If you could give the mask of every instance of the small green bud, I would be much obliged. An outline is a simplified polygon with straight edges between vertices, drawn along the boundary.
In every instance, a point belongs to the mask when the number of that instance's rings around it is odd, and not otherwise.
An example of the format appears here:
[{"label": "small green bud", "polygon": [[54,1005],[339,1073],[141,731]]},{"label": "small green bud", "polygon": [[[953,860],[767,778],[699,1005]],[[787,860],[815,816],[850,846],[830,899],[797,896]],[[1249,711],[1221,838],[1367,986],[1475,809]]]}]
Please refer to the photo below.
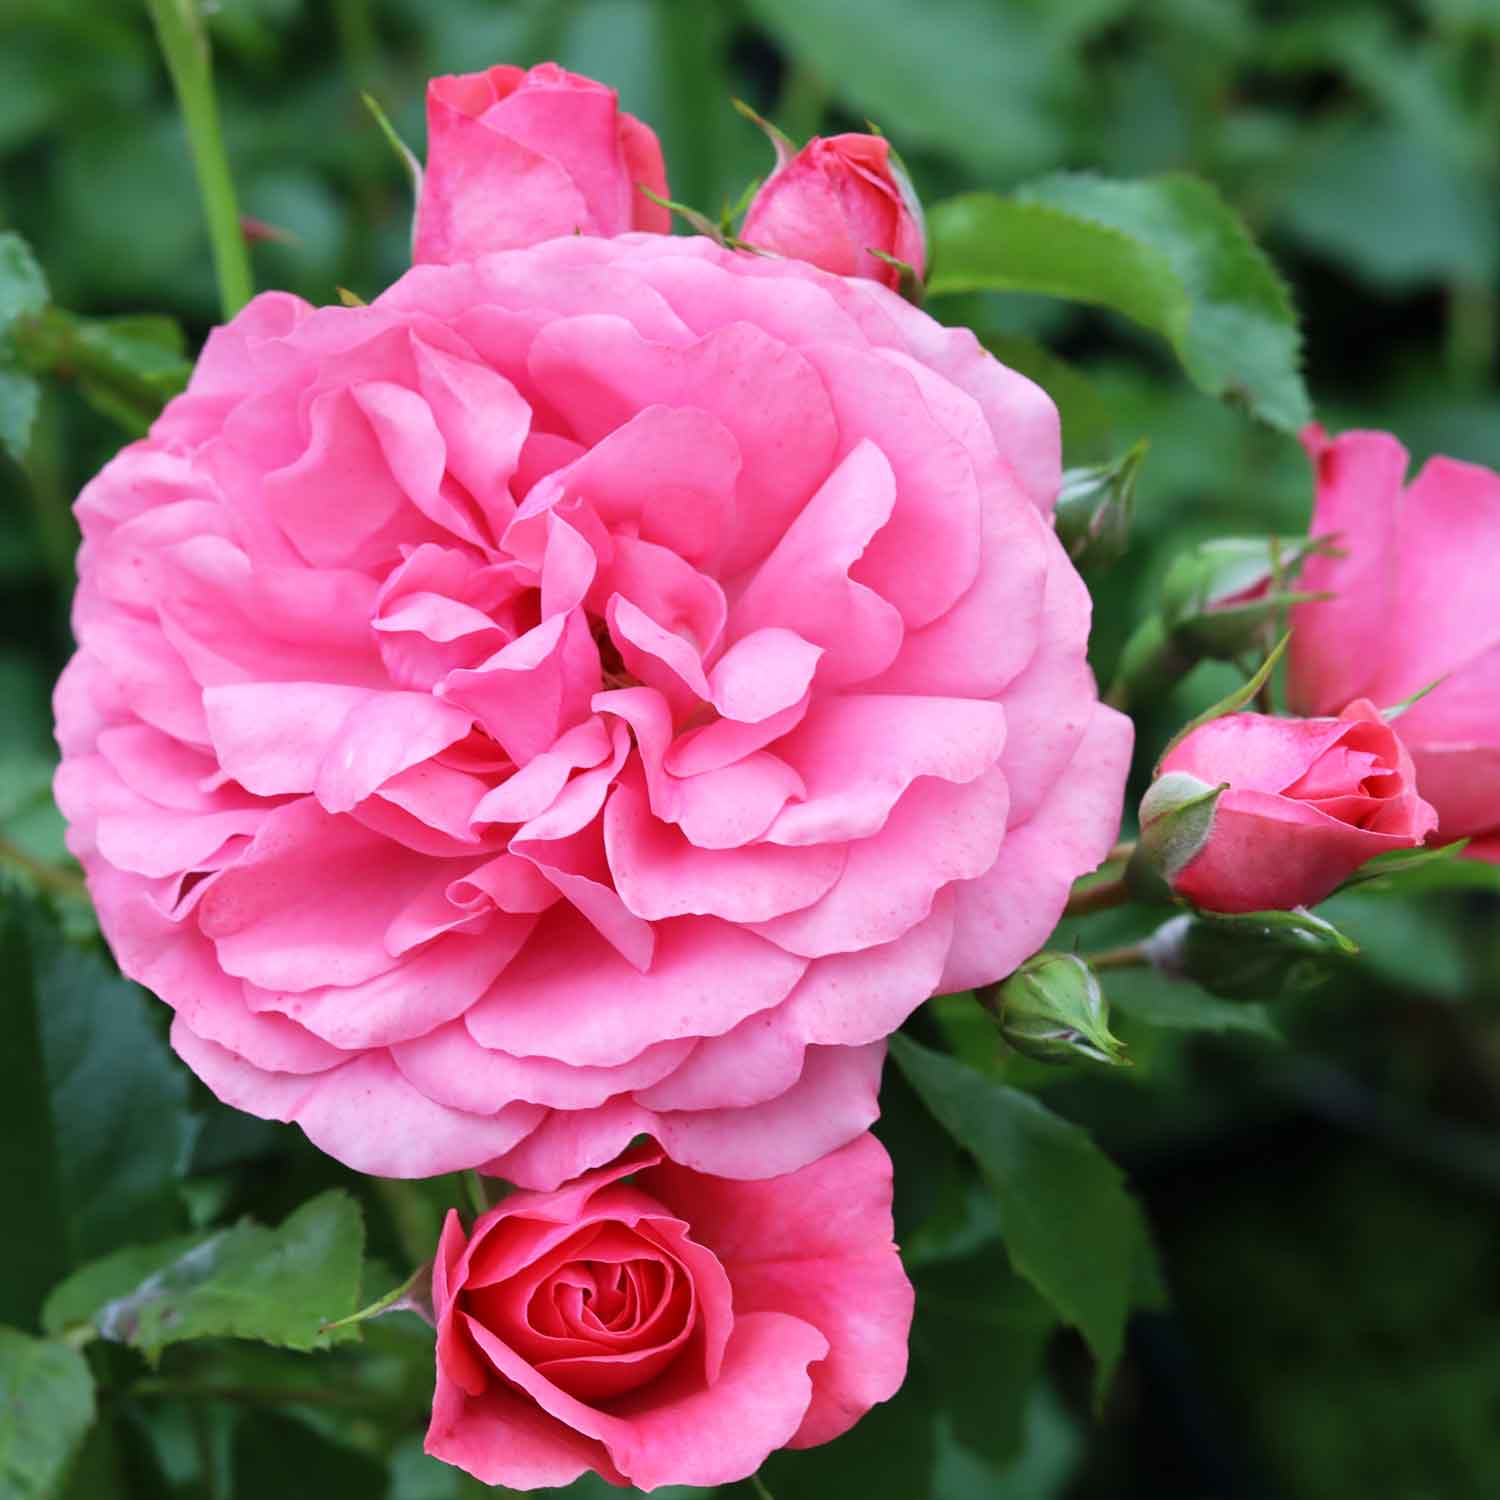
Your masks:
[{"label": "small green bud", "polygon": [[1070,1062],[1082,1060],[1114,1066],[1125,1064],[1123,1044],[1108,1030],[1108,1005],[1093,970],[1083,959],[1071,954],[1044,951],[1032,957],[1002,983],[988,991],[984,1002],[996,1017],[1002,1038],[1017,1052],[1042,1062]]},{"label": "small green bud", "polygon": [[1267,627],[1274,625],[1283,609],[1314,597],[1290,588],[1306,559],[1324,545],[1319,538],[1213,538],[1174,559],[1162,586],[1160,612],[1170,638],[1178,649],[1195,659],[1210,658],[1230,660],[1263,648]]},{"label": "small green bud", "polygon": [[1142,900],[1166,901],[1171,897],[1176,877],[1204,847],[1212,833],[1219,801],[1229,783],[1211,785],[1188,773],[1173,771],[1154,780],[1139,806],[1140,836],[1125,875],[1132,893]]},{"label": "small green bud", "polygon": [[1358,946],[1330,923],[1303,908],[1236,915],[1184,914],[1165,923],[1141,945],[1151,965],[1164,974],[1192,981],[1215,995],[1232,1000],[1269,1001],[1318,988],[1349,958],[1358,953]]},{"label": "small green bud", "polygon": [[1148,446],[1143,439],[1111,464],[1066,470],[1054,512],[1057,534],[1072,561],[1086,572],[1108,567],[1123,555],[1128,545],[1137,476]]}]

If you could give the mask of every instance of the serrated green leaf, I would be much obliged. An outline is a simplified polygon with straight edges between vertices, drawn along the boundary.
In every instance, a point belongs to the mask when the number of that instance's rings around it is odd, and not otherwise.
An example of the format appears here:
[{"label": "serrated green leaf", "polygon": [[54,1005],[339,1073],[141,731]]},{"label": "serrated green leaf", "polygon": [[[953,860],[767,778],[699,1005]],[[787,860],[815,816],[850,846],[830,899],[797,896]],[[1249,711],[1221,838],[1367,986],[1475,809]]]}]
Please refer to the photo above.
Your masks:
[{"label": "serrated green leaf", "polygon": [[183,353],[185,339],[171,319],[126,317],[117,319],[79,320],[74,327],[75,349],[86,358],[90,366],[114,375],[157,396],[162,403],[185,388],[192,366]]},{"label": "serrated green leaf", "polygon": [[36,314],[46,307],[51,298],[45,275],[26,242],[14,232],[0,232],[0,339],[4,339],[11,327],[18,319]]},{"label": "serrated green leaf", "polygon": [[341,1338],[358,1337],[354,1329],[325,1334],[323,1325],[348,1315],[358,1304],[364,1234],[359,1206],[347,1193],[333,1188],[305,1204],[274,1231],[247,1221],[202,1240],[153,1272],[132,1290],[94,1310],[94,1322],[102,1337],[136,1347],[154,1361],[165,1347],[188,1340],[217,1337],[251,1339],[299,1350],[320,1349]]},{"label": "serrated green leaf", "polygon": [[79,1269],[52,1289],[42,1309],[41,1326],[51,1336],[90,1323],[106,1304],[131,1294],[148,1279],[210,1237],[207,1233],[177,1236],[154,1244],[126,1246]]},{"label": "serrated green leaf", "polygon": [[978,290],[1016,291],[1051,296],[1108,307],[1165,336],[1175,346],[1186,337],[1192,310],[1187,290],[1166,256],[1144,240],[1050,204],[978,192],[942,201],[928,210],[928,228],[933,250],[933,270],[927,287],[931,296]]},{"label": "serrated green leaf", "polygon": [[0,1500],[45,1500],[53,1491],[95,1416],[93,1381],[87,1363],[77,1350],[58,1342],[38,1340],[9,1327],[0,1327]]},{"label": "serrated green leaf", "polygon": [[1242,400],[1258,417],[1283,430],[1296,431],[1310,419],[1310,407],[1300,372],[1300,336],[1289,296],[1270,263],[1249,237],[1238,217],[1209,184],[1181,173],[1133,181],[1113,181],[1085,174],[1058,174],[1028,185],[1010,199],[981,192],[937,204],[927,216],[934,255],[928,294],[985,289],[1035,292],[1108,307],[1165,337],[1198,387],[1213,395]]},{"label": "serrated green leaf", "polygon": [[1036,1098],[992,1081],[966,1065],[897,1034],[891,1038],[891,1055],[934,1116],[975,1158],[999,1205],[1002,1237],[1014,1268],[1044,1296],[1064,1321],[1080,1330],[1099,1363],[1099,1385],[1107,1381],[1119,1356],[1139,1262],[1149,1241],[1144,1222],[1118,1168],[1096,1147],[1085,1131],[1051,1112]]},{"label": "serrated green leaf", "polygon": [[0,368],[0,446],[19,464],[25,462],[40,401],[40,388],[36,378],[20,370]]},{"label": "serrated green leaf", "polygon": [[7,985],[7,1045],[0,1049],[0,1166],[18,1200],[28,1204],[28,1233],[0,1238],[0,1300],[14,1321],[31,1323],[46,1293],[68,1270],[130,1238],[166,1237],[182,1228],[182,1210],[175,1191],[190,1149],[195,1120],[188,1112],[188,1074],[170,1053],[142,990],[110,971],[98,957],[66,941],[41,907],[13,891],[0,893],[0,959]]}]

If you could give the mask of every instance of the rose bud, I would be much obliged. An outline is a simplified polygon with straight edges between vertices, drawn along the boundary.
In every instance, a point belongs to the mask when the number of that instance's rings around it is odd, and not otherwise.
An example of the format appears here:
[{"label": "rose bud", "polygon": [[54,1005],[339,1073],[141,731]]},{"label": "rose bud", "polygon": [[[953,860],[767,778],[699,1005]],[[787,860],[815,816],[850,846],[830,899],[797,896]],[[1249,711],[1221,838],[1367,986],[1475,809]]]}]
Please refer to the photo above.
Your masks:
[{"label": "rose bud", "polygon": [[1401,714],[1398,728],[1416,767],[1423,793],[1438,810],[1440,841],[1471,839],[1466,853],[1500,861],[1500,588],[1500,473],[1475,465],[1435,456],[1405,488],[1407,452],[1392,436],[1377,432],[1351,432],[1330,440],[1321,428],[1311,427],[1302,436],[1316,466],[1317,488],[1312,531],[1330,536],[1332,549],[1309,561],[1302,578],[1307,587],[1334,595],[1294,609],[1287,689],[1299,712],[1327,713],[1360,696],[1390,707],[1432,688]]},{"label": "rose bud", "polygon": [[501,64],[478,73],[435,77],[429,83],[427,97],[428,151],[416,216],[413,257],[416,262],[457,263],[491,251],[528,246],[555,237],[579,234],[610,237],[633,230],[669,233],[671,213],[639,190],[643,186],[664,199],[668,188],[658,138],[645,124],[618,109],[615,90],[545,62],[529,70]]},{"label": "rose bud", "polygon": [[1057,534],[1070,558],[1086,573],[1104,569],[1121,558],[1128,547],[1137,475],[1148,445],[1142,440],[1112,463],[1066,470],[1054,512]]},{"label": "rose bud", "polygon": [[1274,627],[1287,607],[1311,596],[1291,588],[1309,557],[1326,545],[1320,538],[1233,537],[1208,540],[1175,558],[1163,581],[1156,611],[1139,626],[1125,645],[1117,675],[1118,703],[1161,692],[1203,659],[1234,660],[1263,649],[1268,627]]},{"label": "rose bud", "polygon": [[985,1003],[996,1017],[1003,1040],[1018,1053],[1042,1062],[1069,1062],[1084,1060],[1114,1065],[1123,1062],[1123,1045],[1108,1030],[1108,1005],[1092,968],[1076,955],[1044,951],[1032,957],[1004,982],[987,993]]},{"label": "rose bud", "polygon": [[1421,844],[1437,824],[1436,812],[1418,795],[1411,759],[1396,732],[1367,700],[1350,704],[1338,718],[1296,720],[1251,713],[1223,716],[1193,729],[1162,759],[1157,780],[1142,801],[1139,859],[1149,863],[1175,894],[1208,911],[1238,913],[1311,905],[1325,898],[1357,867],[1376,855]]},{"label": "rose bud", "polygon": [[1192,982],[1213,994],[1231,1000],[1267,1002],[1306,993],[1321,986],[1359,952],[1357,945],[1330,923],[1305,909],[1234,915],[1184,913],[1163,924],[1140,945],[1152,968],[1173,978]]},{"label": "rose bud", "polygon": [[873,279],[896,291],[901,288],[902,272],[893,261],[905,264],[920,286],[926,267],[925,230],[921,207],[906,172],[883,137],[854,133],[825,138],[815,137],[794,156],[782,138],[774,135],[779,165],[754,196],[741,230],[741,239],[750,246],[809,263],[835,274]]},{"label": "rose bud", "polygon": [[479,1218],[469,1236],[450,1211],[433,1268],[433,1306],[437,1331],[437,1381],[425,1451],[489,1483],[517,1490],[566,1485],[591,1470],[613,1484],[718,1486],[748,1477],[777,1448],[821,1445],[845,1432],[874,1404],[892,1396],[904,1380],[913,1295],[892,1240],[892,1164],[878,1141],[866,1134],[793,1174],[755,1182],[732,1181],[691,1171],[645,1149],[548,1193],[517,1192]]}]

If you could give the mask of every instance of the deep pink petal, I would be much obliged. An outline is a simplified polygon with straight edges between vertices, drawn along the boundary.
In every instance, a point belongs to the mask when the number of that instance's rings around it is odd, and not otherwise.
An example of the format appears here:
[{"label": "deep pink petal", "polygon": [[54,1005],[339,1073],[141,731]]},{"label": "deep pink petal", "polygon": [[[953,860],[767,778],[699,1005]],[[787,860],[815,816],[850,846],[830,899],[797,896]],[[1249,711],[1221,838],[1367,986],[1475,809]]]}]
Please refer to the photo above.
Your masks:
[{"label": "deep pink petal", "polygon": [[755,1183],[703,1176],[666,1161],[640,1174],[641,1187],[692,1222],[694,1234],[722,1260],[733,1284],[737,1315],[764,1310],[789,1313],[823,1332],[829,1343],[828,1356],[812,1366],[813,1399],[792,1446],[810,1446],[831,1440],[852,1426],[873,1404],[891,1398],[904,1380],[914,1296],[893,1241],[891,1163],[882,1146],[868,1133],[795,1173]]}]

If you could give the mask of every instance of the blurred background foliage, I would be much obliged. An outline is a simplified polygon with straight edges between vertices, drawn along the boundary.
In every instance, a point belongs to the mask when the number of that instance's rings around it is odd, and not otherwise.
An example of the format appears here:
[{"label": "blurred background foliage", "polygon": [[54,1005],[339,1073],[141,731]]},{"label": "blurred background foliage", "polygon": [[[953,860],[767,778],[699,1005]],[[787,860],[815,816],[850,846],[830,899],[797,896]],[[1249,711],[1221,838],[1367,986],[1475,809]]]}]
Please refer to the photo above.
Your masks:
[{"label": "blurred background foliage", "polygon": [[[408,263],[409,187],[358,96],[367,89],[418,148],[428,75],[547,58],[608,81],[662,135],[674,197],[713,212],[769,166],[766,142],[728,107],[737,94],[798,138],[878,122],[904,154],[927,201],[978,188],[1005,190],[1059,167],[1131,176],[1186,169],[1214,183],[1277,261],[1303,318],[1307,381],[1323,423],[1389,427],[1412,449],[1500,465],[1500,4],[1495,0],[859,0],[217,0],[208,10],[228,147],[244,210],[270,230],[252,246],[258,282],[327,303],[341,287],[372,297]],[[1082,1347],[1037,1323],[950,1146],[899,1079],[888,1079],[884,1132],[898,1161],[899,1229],[923,1281],[922,1361],[902,1397],[836,1446],[774,1461],[766,1479],[779,1500],[806,1494],[1033,1500],[1152,1496],[1492,1500],[1500,1482],[1500,905],[1487,893],[1437,890],[1409,901],[1348,894],[1326,908],[1365,950],[1330,986],[1276,1007],[1218,1000],[1138,974],[1110,976],[1109,993],[1135,1067],[1107,1077],[1019,1063],[964,1001],[934,1007],[917,1029],[1085,1124],[1129,1173],[1155,1228],[1171,1304],[1137,1318],[1113,1392],[1095,1417]],[[183,135],[145,13],[136,0],[12,0],[0,10],[0,223],[31,241],[60,305],[91,318],[170,313],[196,348],[216,314],[212,267]],[[130,1351],[104,1350],[122,1380],[74,1469],[68,1496],[256,1500],[271,1493],[443,1500],[482,1491],[419,1454],[431,1342],[397,1318],[314,1369],[249,1345],[207,1344],[170,1352],[149,1380]],[[1105,675],[1174,552],[1210,534],[1305,529],[1311,478],[1294,440],[1192,390],[1158,341],[1111,315],[1040,297],[985,294],[937,298],[932,311],[1017,351],[1040,345],[1067,365],[1038,364],[1063,409],[1069,462],[1102,460],[1147,437],[1132,551],[1098,586],[1097,660]],[[54,761],[46,696],[67,652],[74,493],[120,442],[120,428],[65,383],[48,385],[25,467],[0,454],[0,846],[21,885],[42,885],[85,939],[47,786]],[[274,1223],[323,1186],[354,1186],[370,1224],[366,1292],[377,1293],[429,1252],[451,1186],[356,1182],[289,1132],[216,1109],[195,1085],[175,1216],[185,1228],[245,1210]],[[1235,678],[1207,667],[1141,721],[1144,753]],[[1139,917],[1092,919],[1085,947],[1133,937]],[[33,1327],[38,1303],[21,1268],[5,1317]]]}]

